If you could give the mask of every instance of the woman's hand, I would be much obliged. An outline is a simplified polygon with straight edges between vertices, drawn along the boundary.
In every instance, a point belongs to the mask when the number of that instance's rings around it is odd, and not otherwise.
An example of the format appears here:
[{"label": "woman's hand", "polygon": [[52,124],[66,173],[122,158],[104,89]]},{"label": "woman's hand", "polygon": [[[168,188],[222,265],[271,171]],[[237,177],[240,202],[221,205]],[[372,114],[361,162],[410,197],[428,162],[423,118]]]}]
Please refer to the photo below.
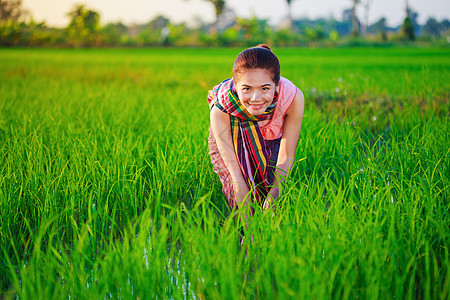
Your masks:
[{"label": "woman's hand", "polygon": [[276,209],[275,200],[270,193],[269,193],[265,201],[264,200],[263,209],[266,211],[273,209],[274,212],[276,212]]},{"label": "woman's hand", "polygon": [[272,209],[275,214],[276,212],[276,202],[278,198],[279,192],[278,180],[276,179],[275,183],[274,181],[274,186],[271,188],[264,202],[263,207],[264,210],[267,211],[271,209]]},{"label": "woman's hand", "polygon": [[252,197],[252,195],[250,192],[248,187],[245,183],[242,177],[242,181],[233,181],[233,185],[238,208],[243,211],[243,217],[245,221],[249,221],[249,217],[253,216],[254,211],[252,206],[250,205]]}]

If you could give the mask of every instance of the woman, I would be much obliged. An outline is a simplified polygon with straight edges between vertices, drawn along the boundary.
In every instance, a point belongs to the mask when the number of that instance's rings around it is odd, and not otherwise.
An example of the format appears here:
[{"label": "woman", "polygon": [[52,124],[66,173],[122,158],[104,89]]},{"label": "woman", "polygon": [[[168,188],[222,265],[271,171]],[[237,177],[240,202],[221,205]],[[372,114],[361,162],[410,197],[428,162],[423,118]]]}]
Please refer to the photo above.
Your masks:
[{"label": "woman", "polygon": [[214,170],[218,174],[223,186],[223,192],[232,208],[242,208],[246,219],[253,214],[252,201],[256,202],[266,210],[270,208],[275,209],[275,201],[279,197],[284,180],[289,174],[295,159],[295,154],[302,122],[304,107],[304,98],[302,92],[287,79],[280,77],[280,65],[278,59],[267,45],[260,44],[256,47],[246,49],[237,56],[233,68],[233,78],[224,81],[209,91],[208,100],[210,107],[210,118],[211,122],[209,140],[209,152]]}]

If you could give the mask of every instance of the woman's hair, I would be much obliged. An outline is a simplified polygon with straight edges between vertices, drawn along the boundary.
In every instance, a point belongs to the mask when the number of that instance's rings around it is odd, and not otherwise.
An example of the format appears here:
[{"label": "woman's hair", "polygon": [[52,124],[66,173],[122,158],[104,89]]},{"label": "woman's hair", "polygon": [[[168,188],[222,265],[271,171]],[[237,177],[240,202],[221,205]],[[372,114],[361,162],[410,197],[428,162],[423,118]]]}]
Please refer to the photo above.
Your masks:
[{"label": "woman's hair", "polygon": [[238,77],[240,73],[245,70],[252,69],[264,69],[269,71],[275,84],[278,85],[280,78],[280,66],[279,61],[275,54],[271,51],[270,47],[264,44],[260,44],[255,47],[249,48],[240,53],[237,57],[234,63],[233,70],[233,76]]}]

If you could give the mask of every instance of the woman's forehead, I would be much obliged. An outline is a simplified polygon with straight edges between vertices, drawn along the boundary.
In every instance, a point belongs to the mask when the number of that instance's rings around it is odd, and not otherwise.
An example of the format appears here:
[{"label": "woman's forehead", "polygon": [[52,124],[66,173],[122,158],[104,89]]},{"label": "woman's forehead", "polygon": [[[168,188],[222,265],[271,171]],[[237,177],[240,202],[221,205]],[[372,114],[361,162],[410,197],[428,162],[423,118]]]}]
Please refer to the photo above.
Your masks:
[{"label": "woman's forehead", "polygon": [[268,84],[273,85],[274,85],[274,82],[271,75],[269,71],[264,69],[245,69],[247,70],[243,70],[236,75],[238,76],[234,76],[234,81],[235,79],[236,84],[254,86],[260,86]]}]

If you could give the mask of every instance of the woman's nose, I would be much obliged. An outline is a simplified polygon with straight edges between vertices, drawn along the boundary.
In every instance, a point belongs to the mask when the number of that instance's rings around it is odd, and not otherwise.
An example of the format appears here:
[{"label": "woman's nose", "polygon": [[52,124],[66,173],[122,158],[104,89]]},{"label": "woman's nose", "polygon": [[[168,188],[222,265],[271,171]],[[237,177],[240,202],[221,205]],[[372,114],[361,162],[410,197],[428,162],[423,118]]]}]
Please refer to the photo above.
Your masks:
[{"label": "woman's nose", "polygon": [[259,92],[256,91],[252,93],[251,99],[252,101],[256,101],[260,100],[260,96]]}]

